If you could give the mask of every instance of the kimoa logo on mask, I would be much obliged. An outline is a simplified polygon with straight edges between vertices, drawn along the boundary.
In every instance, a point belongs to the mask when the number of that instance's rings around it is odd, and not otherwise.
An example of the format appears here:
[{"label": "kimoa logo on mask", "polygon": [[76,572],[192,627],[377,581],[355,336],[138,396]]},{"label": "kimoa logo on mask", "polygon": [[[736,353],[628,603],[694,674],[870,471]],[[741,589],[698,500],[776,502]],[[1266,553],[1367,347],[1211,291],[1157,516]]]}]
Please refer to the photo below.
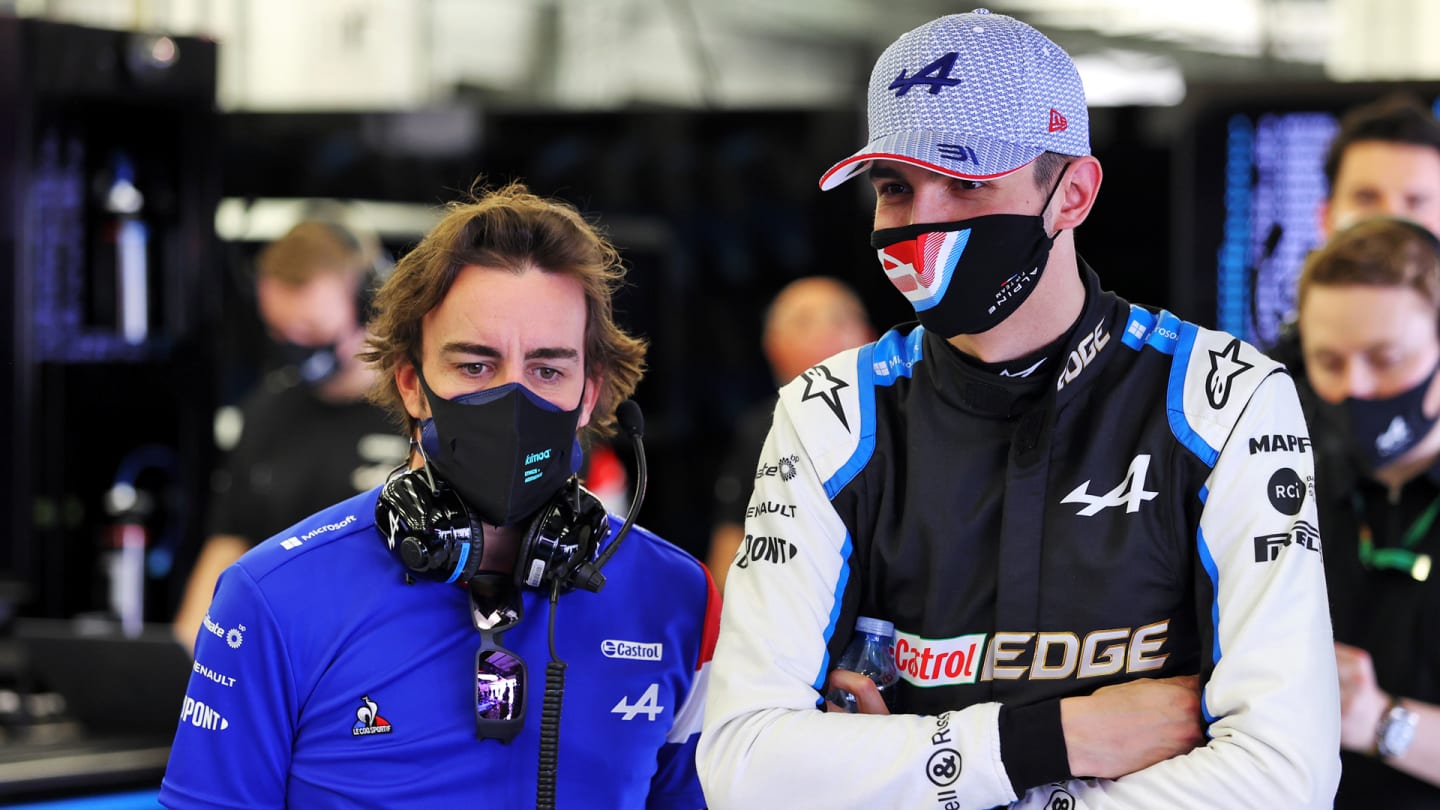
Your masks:
[{"label": "kimoa logo on mask", "polygon": [[540,452],[531,453],[526,456],[524,462],[527,465],[550,459],[552,453],[551,449],[547,449]]}]

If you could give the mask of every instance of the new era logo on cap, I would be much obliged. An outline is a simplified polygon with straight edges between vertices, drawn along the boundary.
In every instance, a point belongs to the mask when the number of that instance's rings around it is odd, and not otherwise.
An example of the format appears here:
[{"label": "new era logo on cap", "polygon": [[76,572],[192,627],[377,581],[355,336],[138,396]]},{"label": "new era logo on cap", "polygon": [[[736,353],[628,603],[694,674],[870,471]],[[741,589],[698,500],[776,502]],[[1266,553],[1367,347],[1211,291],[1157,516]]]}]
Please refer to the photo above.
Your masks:
[{"label": "new era logo on cap", "polygon": [[821,179],[821,189],[830,189],[865,169],[873,159],[897,160],[956,177],[980,180],[1002,176],[1021,168],[1047,150],[1073,156],[1089,155],[1088,117],[1082,83],[1069,55],[1037,30],[1011,17],[981,10],[942,17],[904,34],[883,53],[872,71],[869,88],[869,141],[864,148],[832,167]]}]

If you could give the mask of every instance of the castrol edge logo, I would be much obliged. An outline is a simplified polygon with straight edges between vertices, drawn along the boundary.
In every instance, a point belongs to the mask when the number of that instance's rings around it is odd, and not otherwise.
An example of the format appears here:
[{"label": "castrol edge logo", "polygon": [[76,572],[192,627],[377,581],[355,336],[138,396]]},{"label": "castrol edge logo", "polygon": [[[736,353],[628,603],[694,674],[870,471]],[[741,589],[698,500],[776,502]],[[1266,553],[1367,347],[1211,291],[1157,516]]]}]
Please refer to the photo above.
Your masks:
[{"label": "castrol edge logo", "polygon": [[999,680],[1036,680],[1081,679],[1160,671],[1169,655],[1165,648],[1168,639],[1169,621],[1165,620],[1137,628],[1117,628],[1097,630],[1081,635],[1071,632],[998,632],[993,635],[975,634],[943,639],[926,638],[896,630],[893,656],[901,677],[912,685],[923,687],[947,686]]},{"label": "castrol edge logo", "polygon": [[985,644],[986,634],[974,634],[945,639],[929,639],[896,630],[894,645],[895,662],[902,678],[913,685],[925,687],[976,683],[980,671]]}]

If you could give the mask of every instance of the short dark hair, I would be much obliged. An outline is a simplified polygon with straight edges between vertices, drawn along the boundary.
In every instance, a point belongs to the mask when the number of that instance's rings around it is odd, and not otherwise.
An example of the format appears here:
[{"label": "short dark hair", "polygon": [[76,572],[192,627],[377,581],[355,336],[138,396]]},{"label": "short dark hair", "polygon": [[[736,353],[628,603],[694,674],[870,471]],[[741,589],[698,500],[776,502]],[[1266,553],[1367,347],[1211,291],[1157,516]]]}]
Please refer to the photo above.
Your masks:
[{"label": "short dark hair", "polygon": [[1075,159],[1071,156],[1048,151],[1043,153],[1035,159],[1033,177],[1037,187],[1049,191],[1055,183],[1059,173],[1068,162]]},{"label": "short dark hair", "polygon": [[1375,141],[1431,147],[1440,153],[1440,123],[1431,111],[1411,94],[1393,94],[1349,110],[1341,117],[1339,130],[1329,146],[1323,167],[1328,189],[1327,194],[1333,193],[1334,186],[1345,151],[1356,142]]},{"label": "short dark hair", "polygon": [[461,269],[472,264],[519,274],[531,268],[578,279],[586,296],[585,376],[604,375],[600,393],[586,431],[601,436],[613,433],[615,407],[633,393],[643,374],[647,342],[626,333],[614,320],[611,298],[624,281],[625,270],[615,247],[569,203],[535,195],[517,181],[494,191],[478,186],[469,200],[450,204],[441,220],[397,265],[376,295],[367,349],[358,356],[380,372],[370,398],[412,429],[416,422],[408,415],[395,379],[396,369],[406,362],[419,366],[423,316],[441,304]]},{"label": "short dark hair", "polygon": [[1440,312],[1440,242],[1424,227],[1404,219],[1377,216],[1350,226],[1334,234],[1327,243],[1309,255],[1303,265],[1298,285],[1297,306],[1303,309],[1308,292],[1316,286],[1335,286],[1354,285],[1413,289],[1433,308]]}]

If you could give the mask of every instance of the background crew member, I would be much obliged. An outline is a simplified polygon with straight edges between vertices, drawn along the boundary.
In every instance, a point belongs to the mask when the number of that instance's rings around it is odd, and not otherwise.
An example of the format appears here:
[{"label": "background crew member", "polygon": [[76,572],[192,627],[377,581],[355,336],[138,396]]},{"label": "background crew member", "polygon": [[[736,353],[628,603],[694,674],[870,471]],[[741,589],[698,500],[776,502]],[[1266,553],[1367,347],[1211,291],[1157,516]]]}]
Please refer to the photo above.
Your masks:
[{"label": "background crew member", "polygon": [[[777,386],[782,386],[818,362],[838,352],[868,342],[875,337],[862,302],[849,286],[832,277],[807,276],[788,283],[766,309],[761,346]],[[725,575],[744,536],[744,517],[753,487],[756,465],[770,424],[777,397],[772,396],[748,409],[741,418],[715,483],[715,520],[707,562],[718,587],[723,593]]]},{"label": "background crew member", "polygon": [[[1084,90],[1070,57],[1038,31],[1008,17],[980,10],[933,20],[896,40],[880,57],[869,84],[870,143],[823,175],[822,189],[866,172],[877,196],[872,243],[888,276],[915,307],[920,323],[822,363],[784,388],[761,462],[778,473],[757,479],[755,498],[796,504],[793,516],[769,512],[746,521],[747,543],[731,568],[699,759],[708,797],[716,808],[802,800],[815,806],[1081,807],[1329,807],[1339,777],[1337,688],[1305,426],[1293,384],[1283,368],[1239,340],[1117,299],[1076,255],[1073,232],[1097,200],[1102,170],[1090,151]],[[859,614],[893,620],[900,670],[893,717],[819,713],[829,668]],[[876,711],[874,687],[833,676]],[[1200,706],[1183,678],[1199,673]]]},{"label": "background crew member", "polygon": [[[614,324],[611,301],[624,275],[616,251],[569,205],[536,197],[517,184],[455,206],[399,264],[378,295],[366,359],[379,371],[376,398],[408,424],[415,452],[387,483],[318,513],[254,548],[222,575],[196,650],[196,662],[160,799],[166,806],[362,806],[430,808],[466,802],[496,806],[697,808],[704,805],[693,761],[718,598],[700,562],[641,528],[632,528],[601,574],[594,553],[607,525],[613,534],[621,522],[572,479],[578,430],[606,431],[642,376],[645,345]],[[543,663],[553,658],[569,665],[562,697]]]},{"label": "background crew member", "polygon": [[1336,425],[1333,435],[1315,435],[1318,498],[1335,632],[1341,695],[1343,768],[1336,808],[1440,806],[1440,572],[1431,572],[1431,561],[1440,557],[1440,430],[1436,427],[1440,406],[1440,257],[1434,236],[1418,224],[1386,217],[1359,222],[1340,231],[1304,265],[1298,290],[1299,332],[1307,378],[1319,400],[1314,424]]},{"label": "background crew member", "polygon": [[1347,225],[1372,216],[1383,215],[1412,219],[1435,233],[1440,233],[1440,124],[1429,110],[1410,96],[1391,96],[1350,110],[1341,118],[1339,131],[1329,146],[1324,166],[1329,192],[1319,211],[1321,229],[1326,238]]},{"label": "background crew member", "polygon": [[323,507],[375,486],[406,456],[406,444],[384,412],[364,398],[377,377],[355,354],[363,348],[366,300],[373,294],[382,260],[378,242],[336,222],[311,220],[299,223],[262,251],[257,260],[256,292],[259,315],[284,362],[247,395],[240,409],[240,434],[215,482],[206,540],[191,571],[173,626],[176,639],[192,650],[220,572],[261,540]]}]

